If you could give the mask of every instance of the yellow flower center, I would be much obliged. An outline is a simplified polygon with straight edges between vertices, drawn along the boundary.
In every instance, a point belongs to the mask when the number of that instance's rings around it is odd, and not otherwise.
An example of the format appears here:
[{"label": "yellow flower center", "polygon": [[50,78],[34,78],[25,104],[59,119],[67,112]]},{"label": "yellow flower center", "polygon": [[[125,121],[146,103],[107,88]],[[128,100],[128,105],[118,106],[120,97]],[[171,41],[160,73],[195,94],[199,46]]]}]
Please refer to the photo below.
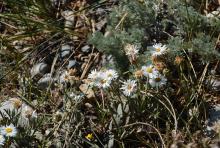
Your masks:
[{"label": "yellow flower center", "polygon": [[108,81],[104,79],[103,79],[99,82],[101,82],[101,84],[104,84]]},{"label": "yellow flower center", "polygon": [[108,77],[112,77],[113,75],[112,74],[108,74]]},{"label": "yellow flower center", "polygon": [[156,48],[156,51],[159,52],[162,50],[160,48]]},{"label": "yellow flower center", "polygon": [[18,109],[22,104],[22,101],[18,99],[13,99],[12,102],[13,100],[14,107]]},{"label": "yellow flower center", "polygon": [[6,127],[8,128],[5,128],[6,133],[11,133],[13,129],[10,127]]},{"label": "yellow flower center", "polygon": [[146,72],[150,73],[154,72],[153,71],[152,67],[147,67],[146,70]]},{"label": "yellow flower center", "polygon": [[93,139],[93,134],[89,134],[85,137],[89,140]]},{"label": "yellow flower center", "polygon": [[131,84],[130,86],[129,84],[127,87],[128,90],[131,90],[132,88]]},{"label": "yellow flower center", "polygon": [[161,80],[162,79],[158,77],[156,78],[155,79],[156,82],[160,82]]}]

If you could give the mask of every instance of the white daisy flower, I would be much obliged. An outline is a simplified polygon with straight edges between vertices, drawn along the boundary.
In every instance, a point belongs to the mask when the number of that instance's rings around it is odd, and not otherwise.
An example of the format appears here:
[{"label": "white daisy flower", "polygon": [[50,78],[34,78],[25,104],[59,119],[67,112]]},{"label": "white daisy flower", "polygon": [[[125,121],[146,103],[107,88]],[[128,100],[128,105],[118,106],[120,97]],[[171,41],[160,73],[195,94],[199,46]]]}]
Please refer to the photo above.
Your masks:
[{"label": "white daisy flower", "polygon": [[89,78],[91,82],[90,83],[91,86],[97,86],[97,82],[101,79],[100,78],[101,73],[95,69],[96,70],[92,70],[90,74],[88,75],[88,79]]},{"label": "white daisy flower", "polygon": [[160,73],[152,66],[154,65],[150,65],[148,66],[142,66],[141,70],[142,70],[144,76],[147,77],[152,77],[153,74]]},{"label": "white daisy flower", "polygon": [[9,125],[1,127],[1,134],[6,136],[9,137],[15,137],[17,133],[17,131],[16,127],[12,124]]},{"label": "white daisy flower", "polygon": [[17,108],[21,107],[22,103],[22,100],[18,98],[10,98],[10,99],[4,102],[2,102],[1,106],[3,107],[1,108],[13,110],[14,109],[19,109]]},{"label": "white daisy flower", "polygon": [[99,75],[100,72],[99,72],[95,69],[96,70],[92,70],[90,74],[88,76],[89,79],[94,79],[98,76],[96,75]]},{"label": "white daisy flower", "polygon": [[166,51],[167,47],[166,46],[161,44],[162,43],[157,43],[159,44],[154,44],[153,46],[153,50],[151,52],[153,57],[154,56],[158,56],[163,55]]},{"label": "white daisy flower", "polygon": [[107,73],[101,72],[103,73],[100,73],[97,77],[95,81],[95,84],[94,85],[100,88],[105,88],[103,89],[110,87],[111,81],[106,74]]},{"label": "white daisy flower", "polygon": [[153,74],[151,78],[150,76],[149,83],[152,87],[160,87],[166,84],[167,80],[164,76],[159,73],[155,74]]},{"label": "white daisy flower", "polygon": [[[22,100],[18,98],[10,98],[9,100],[2,102],[0,106],[1,106],[0,108],[0,112],[3,113],[7,118],[8,116],[8,115],[5,110],[13,111],[17,112],[19,108],[20,108],[22,104]],[[1,118],[2,118],[1,114],[0,117]]]},{"label": "white daisy flower", "polygon": [[139,51],[138,47],[135,45],[127,44],[124,48],[126,55],[127,55],[131,57],[133,57],[137,55]]},{"label": "white daisy flower", "polygon": [[106,74],[108,79],[110,80],[114,80],[118,78],[118,74],[115,70],[111,69],[109,69],[105,71]]},{"label": "white daisy flower", "polygon": [[0,135],[0,145],[4,145],[5,139],[3,135]]},{"label": "white daisy flower", "polygon": [[124,95],[127,96],[131,96],[136,90],[137,85],[135,80],[132,80],[130,79],[125,82],[122,82],[123,84],[121,88],[119,89],[123,90]]}]

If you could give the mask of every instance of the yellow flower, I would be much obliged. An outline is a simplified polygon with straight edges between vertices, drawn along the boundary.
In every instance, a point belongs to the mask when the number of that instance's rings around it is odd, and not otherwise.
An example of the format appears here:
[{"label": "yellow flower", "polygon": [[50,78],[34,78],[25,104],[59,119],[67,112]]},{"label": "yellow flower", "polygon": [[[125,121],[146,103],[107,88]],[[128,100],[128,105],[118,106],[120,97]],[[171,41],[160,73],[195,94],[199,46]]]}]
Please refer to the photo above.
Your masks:
[{"label": "yellow flower", "polygon": [[85,136],[86,139],[91,140],[94,138],[92,133],[88,133],[90,134],[87,134],[87,136]]}]

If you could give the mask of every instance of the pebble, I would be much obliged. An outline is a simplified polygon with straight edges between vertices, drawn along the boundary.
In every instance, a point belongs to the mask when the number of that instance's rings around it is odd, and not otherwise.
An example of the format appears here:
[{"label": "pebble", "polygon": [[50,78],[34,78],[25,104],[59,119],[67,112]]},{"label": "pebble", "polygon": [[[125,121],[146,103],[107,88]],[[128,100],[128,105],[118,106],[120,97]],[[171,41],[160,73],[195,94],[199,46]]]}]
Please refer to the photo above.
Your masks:
[{"label": "pebble", "polygon": [[65,27],[69,28],[73,27],[73,26],[75,22],[75,18],[74,11],[66,10],[67,11],[63,11],[62,14],[62,15],[65,19]]},{"label": "pebble", "polygon": [[39,63],[33,66],[31,70],[31,74],[32,78],[37,75],[42,75],[49,72],[50,70],[49,65],[43,62]]},{"label": "pebble", "polygon": [[205,134],[210,137],[212,137],[214,135],[215,131],[213,131],[213,127],[216,122],[220,121],[220,104],[216,104],[218,105],[214,105],[213,108],[210,109],[209,112],[208,122],[205,130]]},{"label": "pebble", "polygon": [[48,73],[49,74],[45,74],[38,82],[38,87],[41,89],[46,89],[50,86],[53,87],[53,80],[50,74]]},{"label": "pebble", "polygon": [[209,122],[212,123],[216,122],[216,121],[220,120],[220,104],[217,104],[216,106],[215,104],[213,108],[209,110]]},{"label": "pebble", "polygon": [[210,88],[212,91],[219,92],[220,90],[220,79],[214,78],[210,78],[212,79],[208,82],[210,83],[206,82],[209,84],[210,84]]},{"label": "pebble", "polygon": [[71,46],[69,44],[65,44],[61,46],[61,58],[63,58],[69,55],[71,51]]},{"label": "pebble", "polygon": [[68,63],[67,68],[69,69],[74,67],[75,65],[76,67],[77,61],[75,60],[70,60]]},{"label": "pebble", "polygon": [[86,96],[86,97],[90,99],[95,97],[95,95],[92,89],[88,87],[90,86],[87,84],[81,84],[79,87],[79,88],[83,94],[84,93]]},{"label": "pebble", "polygon": [[83,52],[88,53],[90,50],[91,49],[90,46],[86,45],[82,47],[81,50]]},{"label": "pebble", "polygon": [[94,107],[93,106],[93,105],[87,102],[86,104],[85,102],[85,107],[90,108]]}]

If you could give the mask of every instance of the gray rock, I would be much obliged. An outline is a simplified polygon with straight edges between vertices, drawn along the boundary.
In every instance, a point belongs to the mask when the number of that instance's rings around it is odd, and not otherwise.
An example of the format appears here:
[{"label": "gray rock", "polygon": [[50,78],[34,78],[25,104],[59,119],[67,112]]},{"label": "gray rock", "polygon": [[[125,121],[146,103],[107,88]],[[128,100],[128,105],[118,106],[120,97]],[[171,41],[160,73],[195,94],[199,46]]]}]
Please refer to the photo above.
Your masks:
[{"label": "gray rock", "polygon": [[99,32],[105,25],[106,25],[107,21],[108,20],[104,19],[102,20],[97,23],[96,22],[96,27]]},{"label": "gray rock", "polygon": [[48,64],[41,62],[43,63],[39,63],[33,66],[31,70],[31,76],[32,78],[37,75],[42,75],[49,72],[50,70],[50,68]]},{"label": "gray rock", "polygon": [[210,90],[217,92],[220,92],[220,79],[218,78],[211,78],[210,80],[206,81],[206,83]]},{"label": "gray rock", "polygon": [[88,53],[90,50],[91,49],[90,46],[86,45],[82,47],[81,50],[83,52]]},{"label": "gray rock", "polygon": [[61,58],[63,58],[67,56],[71,53],[71,46],[69,44],[65,44],[61,46]]},{"label": "gray rock", "polygon": [[218,79],[213,79],[212,84],[213,90],[218,91],[220,91],[220,80]]},{"label": "gray rock", "polygon": [[219,120],[220,120],[220,104],[215,105],[212,109],[209,110],[209,123],[213,123]]},{"label": "gray rock", "polygon": [[65,21],[65,27],[69,28],[73,27],[73,26],[75,22],[75,18],[74,11],[67,10],[62,12],[62,16],[64,17]]},{"label": "gray rock", "polygon": [[49,86],[53,87],[54,82],[50,74],[45,74],[38,82],[38,87],[43,90],[43,89],[47,89]]},{"label": "gray rock", "polygon": [[62,52],[61,53],[61,58],[63,58],[69,55],[70,53],[70,51],[64,51]]},{"label": "gray rock", "polygon": [[73,68],[75,65],[76,67],[77,61],[75,60],[70,60],[67,66],[68,69]]},{"label": "gray rock", "polygon": [[214,129],[213,131],[213,126],[214,126],[216,122],[220,121],[220,104],[216,104],[218,105],[214,105],[213,108],[212,107],[209,111],[209,115],[206,128],[205,131],[204,131],[207,136],[212,137],[215,133]]}]

